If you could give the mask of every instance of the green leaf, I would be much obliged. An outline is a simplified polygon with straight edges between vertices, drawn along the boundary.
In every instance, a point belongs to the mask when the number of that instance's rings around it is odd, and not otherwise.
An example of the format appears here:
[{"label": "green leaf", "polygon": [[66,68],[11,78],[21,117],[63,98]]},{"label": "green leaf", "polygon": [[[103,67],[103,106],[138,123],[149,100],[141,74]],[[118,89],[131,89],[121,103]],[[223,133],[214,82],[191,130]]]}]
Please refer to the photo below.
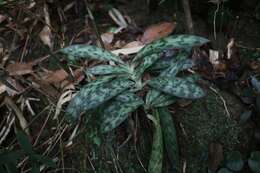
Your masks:
[{"label": "green leaf", "polygon": [[231,170],[235,171],[239,171],[243,168],[244,164],[243,159],[242,161],[242,157],[240,153],[241,152],[236,151],[232,151],[234,152],[229,153],[227,157],[226,167],[230,169]]},{"label": "green leaf", "polygon": [[146,96],[146,105],[149,107],[164,107],[172,104],[177,101],[176,97],[172,96],[173,95],[168,95],[157,90],[152,89],[150,90],[149,90]]},{"label": "green leaf", "polygon": [[217,173],[233,173],[233,172],[225,168],[221,168]]},{"label": "green leaf", "polygon": [[41,164],[45,164],[47,166],[55,168],[56,166],[56,164],[49,158],[38,154],[35,154],[31,156],[35,159],[33,160],[40,162]]},{"label": "green leaf", "polygon": [[153,118],[154,118],[153,122],[155,127],[153,138],[152,150],[149,162],[148,168],[148,172],[151,173],[161,173],[162,171],[163,152],[163,147],[162,132],[160,123],[160,119],[158,111],[159,110],[155,110],[153,114]]},{"label": "green leaf", "polygon": [[205,94],[203,90],[200,87],[193,83],[188,80],[183,79],[176,77],[175,78],[171,77],[158,77],[154,79],[149,81],[148,84],[149,85],[154,88],[171,95],[182,98],[191,99],[196,99],[205,96]]},{"label": "green leaf", "polygon": [[135,56],[134,61],[135,62],[139,61],[139,60],[148,55],[162,52],[163,50],[171,48],[172,49],[185,49],[186,51],[190,51],[192,47],[197,46],[199,46],[209,42],[209,40],[198,36],[190,35],[174,35],[169,37],[168,37],[155,41],[150,44],[149,44],[139,51],[139,53]]},{"label": "green leaf", "polygon": [[250,156],[249,161],[248,159],[248,164],[250,168],[253,173],[259,173],[260,171],[260,151],[253,151]]},{"label": "green leaf", "polygon": [[119,125],[128,117],[129,113],[133,112],[134,111],[140,106],[144,103],[143,102],[142,99],[132,93],[123,93],[116,97],[115,100],[110,103],[104,110],[101,120],[101,131],[103,132],[107,132],[114,129],[115,128]]},{"label": "green leaf", "polygon": [[40,173],[40,165],[36,164],[34,164],[31,170],[31,173]]},{"label": "green leaf", "polygon": [[[175,102],[176,100],[176,98],[171,95],[168,95],[157,90],[151,90],[147,93],[146,98],[146,103],[148,106],[149,108],[150,106],[157,107],[162,107],[167,106]],[[176,61],[169,66],[171,67],[169,67],[160,74],[161,77],[172,77],[176,76],[179,71],[192,67],[193,64],[191,60],[187,59],[186,60],[186,55],[187,54],[183,53],[179,56],[177,63]]]},{"label": "green leaf", "polygon": [[23,155],[21,151],[3,151],[2,153],[1,151],[0,158],[0,165],[6,164],[8,163],[12,163],[16,164],[17,162],[22,156]]},{"label": "green leaf", "polygon": [[119,63],[123,63],[123,61],[117,56],[107,51],[102,49],[95,46],[87,45],[73,45],[71,46],[70,46],[60,50],[62,53],[67,55],[69,60],[74,62],[75,61],[81,58],[84,59],[91,59],[105,61],[113,61]]},{"label": "green leaf", "polygon": [[127,73],[125,72],[127,71],[123,68],[115,66],[107,65],[98,65],[100,66],[96,66],[91,68],[87,70],[86,69],[86,74],[99,75],[117,74]]},{"label": "green leaf", "polygon": [[81,89],[72,100],[69,104],[66,110],[66,114],[68,118],[69,118],[73,121],[77,120],[81,113],[85,112],[91,109],[93,109],[97,107],[103,103],[109,100],[117,95],[130,87],[135,83],[131,81],[124,78],[118,78],[120,79],[116,79],[109,82],[93,83],[88,84]]},{"label": "green leaf", "polygon": [[22,149],[23,150],[27,153],[25,154],[31,155],[35,153],[33,150],[33,147],[30,142],[27,136],[21,131],[17,131],[16,136],[17,139]]},{"label": "green leaf", "polygon": [[144,57],[143,63],[142,63],[138,66],[136,70],[137,72],[137,76],[139,77],[151,66],[160,58],[160,55],[158,54],[154,54]]},{"label": "green leaf", "polygon": [[175,171],[175,172],[179,172],[180,168],[179,157],[179,152],[177,139],[175,126],[171,115],[167,108],[162,108],[158,109],[161,122],[162,129],[164,142],[169,160],[170,160],[171,165]]},{"label": "green leaf", "polygon": [[8,163],[7,165],[6,163],[7,172],[10,173],[19,173],[19,172],[15,164],[13,163]]}]

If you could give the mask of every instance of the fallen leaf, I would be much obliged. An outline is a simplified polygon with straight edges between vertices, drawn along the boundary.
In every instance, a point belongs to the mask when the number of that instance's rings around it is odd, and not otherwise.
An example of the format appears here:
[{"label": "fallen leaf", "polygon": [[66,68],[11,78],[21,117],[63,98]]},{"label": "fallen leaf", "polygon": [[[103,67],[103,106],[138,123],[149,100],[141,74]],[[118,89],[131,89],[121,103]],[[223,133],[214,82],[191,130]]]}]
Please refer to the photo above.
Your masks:
[{"label": "fallen leaf", "polygon": [[51,37],[52,37],[52,34],[50,28],[47,26],[45,26],[39,34],[39,36],[43,43],[49,47],[51,50],[53,46],[53,45]]},{"label": "fallen leaf", "polygon": [[125,48],[129,48],[138,47],[143,45],[143,43],[139,41],[135,41],[128,43],[124,46],[122,47]]},{"label": "fallen leaf", "polygon": [[4,15],[0,14],[0,23],[2,23],[7,17]]},{"label": "fallen leaf", "polygon": [[8,72],[10,76],[21,75],[23,75],[28,74],[33,72],[33,70],[32,69],[34,64],[32,63],[13,63],[15,64],[10,64],[6,67],[6,71]]},{"label": "fallen leaf", "polygon": [[158,39],[165,37],[171,34],[174,30],[176,26],[176,23],[174,22],[164,22],[159,24],[153,25],[151,26],[146,29],[141,39],[142,42],[146,44]]},{"label": "fallen leaf", "polygon": [[55,84],[55,83],[59,83],[66,79],[68,76],[68,74],[65,70],[61,69],[62,70],[57,70],[48,74],[45,79],[45,82]]},{"label": "fallen leaf", "polygon": [[105,33],[101,34],[101,38],[104,43],[107,44],[111,44],[114,38],[114,33],[110,32]]}]

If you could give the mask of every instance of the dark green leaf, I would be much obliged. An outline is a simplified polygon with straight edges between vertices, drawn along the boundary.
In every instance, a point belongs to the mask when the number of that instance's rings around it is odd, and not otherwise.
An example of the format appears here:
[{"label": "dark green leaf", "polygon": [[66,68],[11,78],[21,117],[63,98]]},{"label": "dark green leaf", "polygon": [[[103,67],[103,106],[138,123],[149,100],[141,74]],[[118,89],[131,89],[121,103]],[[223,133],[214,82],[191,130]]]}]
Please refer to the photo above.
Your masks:
[{"label": "dark green leaf", "polygon": [[97,107],[106,101],[107,101],[114,97],[128,88],[131,87],[134,83],[124,78],[120,78],[109,82],[95,84],[91,83],[82,88],[71,101],[66,110],[66,115],[72,120],[77,120],[81,113],[88,111],[88,110],[93,109]]},{"label": "dark green leaf", "polygon": [[86,71],[87,74],[97,75],[101,75],[116,74],[121,74],[126,72],[127,71],[123,68],[115,66],[107,65],[98,65],[100,66],[96,66],[91,68],[87,70]]},{"label": "dark green leaf", "polygon": [[132,112],[142,105],[143,103],[142,99],[138,97],[132,93],[128,93],[124,94],[125,93],[121,94],[115,98],[115,101],[112,101],[105,109],[102,115],[101,122],[101,131],[103,132],[107,132],[115,128],[123,122],[128,116],[128,114]]},{"label": "dark green leaf", "polygon": [[242,157],[240,153],[241,152],[236,151],[232,151],[234,152],[229,153],[227,157],[226,167],[230,169],[231,170],[235,171],[239,171],[243,168],[244,164],[243,159],[242,161]]},{"label": "dark green leaf", "polygon": [[19,172],[15,164],[13,163],[9,163],[5,165],[7,169],[7,172],[10,173],[19,173]]},{"label": "dark green leaf", "polygon": [[19,143],[21,147],[26,153],[26,154],[30,155],[34,154],[33,148],[27,136],[21,131],[17,131],[17,132],[16,136]]},{"label": "dark green leaf", "polygon": [[171,77],[158,77],[148,82],[148,86],[149,85],[154,88],[171,95],[182,98],[191,99],[196,99],[205,96],[205,94],[203,90],[198,86],[196,84],[192,83],[188,80],[183,79],[176,77],[175,78]]},{"label": "dark green leaf", "polygon": [[160,123],[160,119],[159,115],[158,110],[155,110],[153,114],[153,118],[154,117],[153,121],[155,128],[153,138],[152,151],[149,162],[148,171],[150,173],[162,173],[162,169],[163,153],[163,145],[162,132]]},{"label": "dark green leaf", "polygon": [[164,142],[166,149],[168,157],[170,161],[172,168],[176,171],[174,172],[179,172],[180,168],[179,159],[179,152],[177,139],[175,125],[173,121],[172,117],[170,113],[167,109],[168,108],[160,108],[158,109],[161,122],[162,129]]},{"label": "dark green leaf", "polygon": [[253,151],[250,156],[249,161],[248,159],[248,164],[250,168],[253,173],[259,173],[260,171],[260,151]]},{"label": "dark green leaf", "polygon": [[49,158],[38,154],[35,154],[31,156],[35,159],[33,160],[40,162],[41,164],[45,164],[47,166],[55,168],[56,166],[56,164]]},{"label": "dark green leaf", "polygon": [[192,47],[197,46],[199,46],[208,42],[210,41],[206,39],[198,36],[190,35],[175,35],[173,36],[172,36],[155,41],[150,44],[149,44],[139,51],[139,53],[135,56],[134,61],[135,62],[139,61],[142,58],[151,54],[159,53],[166,49],[172,48],[177,49],[184,49],[188,51],[190,51]]},{"label": "dark green leaf", "polygon": [[17,162],[22,156],[23,155],[21,151],[3,151],[0,155],[0,165],[2,165],[8,163],[12,163],[16,164]]},{"label": "dark green leaf", "polygon": [[34,164],[31,170],[31,173],[40,173],[40,165],[36,164]]},{"label": "dark green leaf", "polygon": [[92,59],[104,61],[112,61],[120,63],[124,63],[123,62],[120,58],[113,54],[107,51],[102,49],[95,46],[87,45],[72,45],[61,50],[61,52],[67,55],[70,61],[75,61],[79,59],[79,58],[83,59]]},{"label": "dark green leaf", "polygon": [[221,168],[217,173],[233,173],[233,172],[225,168]]}]

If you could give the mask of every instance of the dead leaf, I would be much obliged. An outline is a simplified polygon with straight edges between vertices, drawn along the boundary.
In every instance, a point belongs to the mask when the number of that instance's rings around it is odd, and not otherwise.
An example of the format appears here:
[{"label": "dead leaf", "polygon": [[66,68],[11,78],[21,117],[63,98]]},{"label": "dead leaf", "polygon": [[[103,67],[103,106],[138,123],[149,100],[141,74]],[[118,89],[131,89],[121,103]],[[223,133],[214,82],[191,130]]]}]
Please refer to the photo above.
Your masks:
[{"label": "dead leaf", "polygon": [[52,34],[50,28],[47,26],[45,26],[39,34],[39,36],[43,43],[49,47],[51,50],[53,46],[53,45],[51,37],[53,36],[51,36]]},{"label": "dead leaf", "polygon": [[59,83],[65,80],[68,76],[68,74],[65,70],[61,69],[62,70],[57,70],[48,74],[45,79],[45,82],[55,84],[55,83]]},{"label": "dead leaf", "polygon": [[0,14],[0,23],[2,23],[7,17],[4,15]]},{"label": "dead leaf", "polygon": [[143,43],[139,41],[135,41],[128,43],[122,48],[131,48],[141,46],[143,45]]},{"label": "dead leaf", "polygon": [[159,24],[153,25],[151,26],[146,29],[141,39],[142,42],[146,44],[158,39],[165,37],[171,34],[174,30],[176,26],[176,23],[174,22],[164,22]]},{"label": "dead leaf", "polygon": [[114,33],[110,32],[105,33],[101,34],[101,38],[104,43],[107,44],[111,44],[114,38]]},{"label": "dead leaf", "polygon": [[233,37],[228,44],[227,47],[227,59],[231,59],[233,54],[234,54],[234,51],[233,50],[235,46],[235,41]]},{"label": "dead leaf", "polygon": [[223,153],[223,148],[221,144],[217,143],[211,143],[209,146],[209,157],[208,162],[210,163],[208,163],[210,171],[214,173],[216,172],[224,158]]},{"label": "dead leaf", "polygon": [[10,76],[21,75],[23,75],[28,74],[33,72],[33,68],[32,70],[34,64],[32,63],[13,63],[15,64],[11,64],[6,67],[6,71],[8,72]]}]

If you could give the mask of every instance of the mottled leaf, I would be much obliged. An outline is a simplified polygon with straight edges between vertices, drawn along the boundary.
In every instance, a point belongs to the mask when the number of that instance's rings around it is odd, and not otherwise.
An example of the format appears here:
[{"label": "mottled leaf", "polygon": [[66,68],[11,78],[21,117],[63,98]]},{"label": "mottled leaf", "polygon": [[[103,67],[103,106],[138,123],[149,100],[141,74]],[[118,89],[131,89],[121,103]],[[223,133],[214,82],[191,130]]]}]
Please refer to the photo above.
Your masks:
[{"label": "mottled leaf", "polygon": [[205,96],[205,94],[203,90],[200,87],[193,83],[188,80],[183,79],[176,77],[158,77],[154,79],[149,81],[148,84],[149,85],[154,88],[171,95],[182,98],[191,99],[196,99]]},{"label": "mottled leaf", "polygon": [[71,46],[70,46],[60,50],[62,53],[67,55],[69,60],[71,61],[75,61],[79,59],[91,59],[105,61],[112,61],[120,63],[124,63],[123,62],[120,58],[113,54],[107,51],[102,49],[95,46],[87,45],[73,45]]},{"label": "mottled leaf", "polygon": [[235,171],[239,171],[243,168],[244,164],[243,159],[242,161],[242,157],[240,153],[241,152],[236,151],[232,151],[234,152],[229,153],[227,157],[226,166],[228,168],[231,170]]},{"label": "mottled leaf", "polygon": [[249,161],[248,159],[248,164],[250,168],[253,173],[259,173],[260,171],[260,151],[253,151],[250,156]]},{"label": "mottled leaf", "polygon": [[152,89],[150,90],[149,90],[146,96],[146,105],[149,107],[164,107],[172,104],[177,100],[174,96],[163,93],[157,90]]},{"label": "mottled leaf", "polygon": [[148,173],[162,173],[162,169],[163,153],[163,146],[162,131],[160,123],[160,117],[158,111],[159,110],[155,110],[153,114],[154,119],[153,120],[154,125],[155,127],[153,137],[152,151],[151,154],[148,167]]},{"label": "mottled leaf", "polygon": [[208,42],[210,41],[206,39],[198,36],[190,35],[174,35],[169,37],[168,37],[155,41],[150,44],[149,44],[139,51],[139,53],[135,56],[134,61],[135,62],[139,61],[139,60],[148,55],[158,53],[162,51],[163,50],[171,48],[180,49],[184,49],[190,51],[192,47],[197,46],[199,46]]},{"label": "mottled leaf", "polygon": [[179,162],[179,152],[177,139],[175,125],[171,115],[167,108],[159,108],[158,110],[161,122],[163,136],[164,142],[166,149],[168,157],[170,161],[172,168],[176,171],[174,172],[179,172],[180,167]]},{"label": "mottled leaf", "polygon": [[126,70],[124,68],[116,66],[106,65],[98,65],[100,66],[96,66],[86,70],[86,74],[99,75],[117,74],[121,74],[126,72]]},{"label": "mottled leaf", "polygon": [[101,131],[103,132],[107,132],[115,128],[119,125],[128,117],[129,113],[133,112],[135,110],[140,106],[143,104],[143,100],[132,93],[123,93],[116,97],[114,101],[111,101],[111,102],[105,109],[102,115],[101,122]]},{"label": "mottled leaf", "polygon": [[88,84],[81,89],[72,100],[68,106],[66,110],[66,115],[72,120],[76,120],[80,115],[80,114],[89,110],[95,108],[103,103],[108,100],[109,100],[125,90],[133,85],[134,83],[124,78],[118,78],[120,79],[116,79],[109,82],[104,82],[96,84],[92,83]]},{"label": "mottled leaf", "polygon": [[137,72],[137,76],[140,77],[145,71],[146,70],[156,62],[160,57],[160,55],[158,54],[154,54],[144,57],[143,62],[144,63],[142,63],[138,66],[136,70]]}]

